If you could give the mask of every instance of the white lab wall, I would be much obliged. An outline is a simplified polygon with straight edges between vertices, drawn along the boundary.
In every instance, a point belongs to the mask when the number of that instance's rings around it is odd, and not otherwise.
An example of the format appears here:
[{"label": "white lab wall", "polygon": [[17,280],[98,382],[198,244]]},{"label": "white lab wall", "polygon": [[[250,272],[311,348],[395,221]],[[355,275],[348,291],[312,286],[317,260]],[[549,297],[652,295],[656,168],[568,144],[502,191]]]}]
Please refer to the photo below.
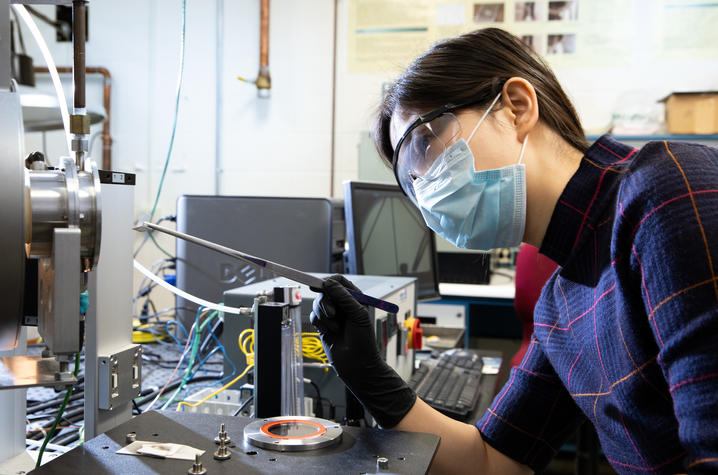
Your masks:
[{"label": "white lab wall", "polygon": [[224,1],[224,58],[222,146],[221,150],[222,168],[221,192],[227,194],[327,196],[329,192],[331,131],[333,0],[272,0],[270,10],[270,39],[269,58],[272,86],[270,99],[258,98],[255,86],[236,80],[238,75],[248,78],[256,78],[259,62],[259,1]]},{"label": "white lab wall", "polygon": [[[331,193],[330,172],[332,132],[332,85],[335,0],[271,0],[270,47],[271,99],[258,99],[255,87],[237,80],[236,76],[255,78],[259,61],[259,0],[223,0],[221,23],[223,39],[222,76],[217,78],[217,0],[187,0],[187,42],[185,74],[176,139],[156,217],[174,213],[176,197],[182,193],[215,194],[215,172],[219,150],[219,191],[224,194],[326,196]],[[169,143],[178,66],[181,0],[93,0],[90,4],[90,38],[87,47],[87,66],[105,66],[112,74],[112,109],[113,165],[115,169],[137,173],[136,215],[148,215],[156,192]],[[655,5],[651,0],[636,0],[634,18],[642,19],[634,25],[630,64],[609,68],[574,68],[557,70],[557,75],[577,105],[587,131],[595,132],[607,129],[615,105],[623,94],[638,90],[656,99],[673,90],[718,89],[718,61],[658,61],[651,57],[651,16]],[[348,0],[336,0],[338,7],[334,196],[342,196],[341,181],[358,178],[358,136],[370,128],[372,114],[379,100],[382,83],[393,79],[398,73],[390,70],[383,74],[348,74],[347,69]],[[71,65],[72,45],[55,43],[52,28],[40,23],[58,65]],[[98,76],[88,76],[87,107],[102,108],[102,81]],[[65,150],[61,132],[46,133],[45,148],[53,160]],[[222,88],[220,146],[216,149],[216,87],[218,80]],[[148,244],[139,257],[145,264],[161,257],[161,253]],[[28,134],[27,150],[43,149],[42,134]],[[25,44],[39,66],[43,61],[26,29]],[[172,253],[175,242],[162,236],[158,240]],[[96,139],[93,150],[100,159],[101,141]],[[45,13],[54,18],[54,7],[40,6]],[[102,128],[95,124],[93,134]]]},{"label": "white lab wall", "polygon": [[[236,76],[256,77],[259,57],[259,0],[224,0],[222,78],[220,192],[226,194],[261,194],[319,196],[330,194],[331,129],[334,0],[271,0],[270,51],[271,99],[259,99],[253,86],[236,80]],[[94,0],[90,7],[90,40],[87,46],[87,65],[108,67],[113,76],[112,109],[113,167],[138,173],[137,212],[149,212],[167,151],[173,113],[179,49],[180,0]],[[216,33],[216,0],[188,0],[186,68],[174,149],[157,214],[171,214],[178,193],[215,193]],[[636,0],[633,42],[625,46],[631,50],[631,63],[614,68],[566,68],[556,72],[579,109],[588,132],[606,130],[612,112],[622,95],[638,91],[656,99],[673,90],[718,89],[718,61],[681,61],[655,60],[651,55],[653,1]],[[383,74],[348,74],[346,53],[348,0],[338,0],[339,15],[335,137],[335,195],[341,195],[341,181],[356,177],[358,133],[368,130],[383,82],[391,81],[398,73],[390,70]],[[51,28],[40,23],[59,65],[70,65],[72,56],[71,44],[56,44]],[[99,76],[88,76],[88,107],[101,108],[102,84]],[[46,135],[48,151],[56,155],[63,150],[60,132]],[[28,148],[42,148],[41,134],[28,135]],[[25,42],[38,65],[42,60],[27,32]],[[93,150],[99,159],[101,141],[96,139]],[[39,7],[52,17],[54,7]]]}]

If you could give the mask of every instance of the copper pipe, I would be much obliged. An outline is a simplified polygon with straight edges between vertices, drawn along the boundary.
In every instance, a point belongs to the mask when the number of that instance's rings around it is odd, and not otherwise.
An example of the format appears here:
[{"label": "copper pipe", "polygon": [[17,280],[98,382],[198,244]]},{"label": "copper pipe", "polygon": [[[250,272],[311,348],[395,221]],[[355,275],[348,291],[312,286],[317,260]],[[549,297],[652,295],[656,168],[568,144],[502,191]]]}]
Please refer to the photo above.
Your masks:
[{"label": "copper pipe", "polygon": [[255,83],[257,88],[259,97],[268,98],[271,87],[271,79],[269,71],[269,10],[269,0],[260,0],[260,66],[258,75]]},{"label": "copper pipe", "polygon": [[260,9],[260,67],[267,67],[269,62],[268,60],[269,40],[269,0],[261,0]]},{"label": "copper pipe", "polygon": [[[111,154],[112,138],[110,132],[111,106],[111,75],[108,69],[101,67],[86,67],[85,69],[87,74],[98,74],[103,76],[103,106],[105,110],[106,117],[103,123],[102,138],[103,143],[102,160],[102,169],[107,170],[112,170],[112,159]],[[57,67],[58,73],[65,74],[72,74],[72,67]],[[35,67],[34,70],[37,73],[50,73],[46,67]]]}]

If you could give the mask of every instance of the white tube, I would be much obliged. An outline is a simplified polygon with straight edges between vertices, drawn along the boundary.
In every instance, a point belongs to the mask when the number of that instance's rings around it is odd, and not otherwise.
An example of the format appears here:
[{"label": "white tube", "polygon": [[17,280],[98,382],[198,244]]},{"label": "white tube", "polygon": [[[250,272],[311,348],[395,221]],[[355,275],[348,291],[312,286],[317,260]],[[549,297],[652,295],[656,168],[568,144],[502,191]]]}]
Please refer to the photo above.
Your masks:
[{"label": "white tube", "polygon": [[187,293],[168,283],[156,275],[152,273],[138,262],[137,260],[133,260],[134,267],[145,276],[167,290],[185,299],[207,308],[230,314],[247,314],[251,313],[251,309],[245,308],[230,307],[210,302]]},{"label": "white tube", "polygon": [[12,6],[24,22],[32,34],[40,49],[44,60],[50,73],[60,107],[66,138],[69,156],[72,156],[71,146],[70,125],[69,113],[64,93],[57,69],[48,47],[36,24],[23,5],[16,4],[12,4]]}]

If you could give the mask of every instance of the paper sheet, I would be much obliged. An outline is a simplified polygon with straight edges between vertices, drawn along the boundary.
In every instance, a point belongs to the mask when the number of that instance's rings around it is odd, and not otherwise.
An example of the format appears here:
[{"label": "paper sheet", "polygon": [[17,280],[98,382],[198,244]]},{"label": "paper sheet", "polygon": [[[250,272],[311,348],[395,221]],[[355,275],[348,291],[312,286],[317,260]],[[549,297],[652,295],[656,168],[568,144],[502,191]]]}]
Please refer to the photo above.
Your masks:
[{"label": "paper sheet", "polygon": [[194,461],[196,454],[202,455],[205,451],[185,445],[173,443],[166,443],[151,441],[135,441],[118,450],[116,454],[148,456],[160,458],[167,458],[172,459]]}]

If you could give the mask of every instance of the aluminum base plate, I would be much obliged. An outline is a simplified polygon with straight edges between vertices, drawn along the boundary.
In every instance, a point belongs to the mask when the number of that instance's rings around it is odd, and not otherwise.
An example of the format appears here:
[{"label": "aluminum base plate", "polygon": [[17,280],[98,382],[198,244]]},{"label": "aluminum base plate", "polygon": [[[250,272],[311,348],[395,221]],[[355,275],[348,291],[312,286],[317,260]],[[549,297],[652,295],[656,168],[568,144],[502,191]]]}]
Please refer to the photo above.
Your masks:
[{"label": "aluminum base plate", "polygon": [[247,425],[244,429],[245,441],[255,446],[269,450],[282,451],[306,451],[318,449],[334,445],[341,441],[342,429],[340,425],[334,422],[318,418],[299,416],[284,416],[257,420]]}]

